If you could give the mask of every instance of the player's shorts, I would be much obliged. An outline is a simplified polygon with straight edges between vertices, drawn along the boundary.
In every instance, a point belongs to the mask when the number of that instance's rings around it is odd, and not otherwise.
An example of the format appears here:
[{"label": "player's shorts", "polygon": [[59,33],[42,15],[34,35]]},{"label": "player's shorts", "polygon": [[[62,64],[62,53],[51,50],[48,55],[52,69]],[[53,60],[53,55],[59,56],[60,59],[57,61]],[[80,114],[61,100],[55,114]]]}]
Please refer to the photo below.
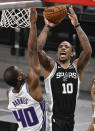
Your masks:
[{"label": "player's shorts", "polygon": [[65,117],[61,119],[55,118],[52,119],[52,131],[73,131],[74,127],[74,117]]}]

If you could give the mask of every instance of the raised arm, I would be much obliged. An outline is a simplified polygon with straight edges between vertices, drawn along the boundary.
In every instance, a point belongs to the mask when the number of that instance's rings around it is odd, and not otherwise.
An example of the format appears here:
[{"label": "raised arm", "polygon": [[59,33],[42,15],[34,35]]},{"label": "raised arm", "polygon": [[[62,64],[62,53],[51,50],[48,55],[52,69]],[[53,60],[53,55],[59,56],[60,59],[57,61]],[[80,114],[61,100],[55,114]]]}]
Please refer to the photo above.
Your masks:
[{"label": "raised arm", "polygon": [[81,78],[81,77],[83,70],[88,63],[90,59],[92,51],[90,43],[87,36],[83,30],[78,22],[78,20],[77,16],[74,11],[72,7],[72,6],[69,8],[70,12],[68,15],[70,19],[72,24],[75,28],[79,39],[80,41],[81,46],[83,50],[81,53],[77,62],[77,67],[80,78]]},{"label": "raised arm", "polygon": [[37,41],[38,51],[39,59],[41,64],[44,68],[46,70],[50,71],[50,73],[54,66],[54,61],[49,57],[47,55],[43,50],[44,46],[45,46],[48,34],[50,30],[50,28],[54,27],[56,25],[54,24],[49,22],[45,17],[44,15],[44,17],[45,25],[42,31],[38,37]]},{"label": "raised arm", "polygon": [[32,8],[31,11],[31,17],[30,15],[31,22],[31,26],[29,34],[28,45],[28,52],[29,60],[30,70],[28,74],[28,83],[31,88],[31,84],[33,89],[33,87],[37,87],[36,83],[37,84],[38,83],[40,75],[41,69],[40,70],[40,66],[37,50],[37,29],[36,25],[37,17],[37,13],[35,8]]}]

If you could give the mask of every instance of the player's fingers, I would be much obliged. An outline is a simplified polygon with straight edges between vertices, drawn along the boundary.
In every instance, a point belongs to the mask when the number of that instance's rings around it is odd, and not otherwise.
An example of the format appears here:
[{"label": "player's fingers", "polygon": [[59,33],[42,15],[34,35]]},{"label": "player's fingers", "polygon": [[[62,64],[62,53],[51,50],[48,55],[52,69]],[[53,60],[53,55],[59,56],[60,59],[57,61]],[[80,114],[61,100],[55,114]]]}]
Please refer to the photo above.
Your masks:
[{"label": "player's fingers", "polygon": [[45,19],[45,13],[43,11],[43,16]]},{"label": "player's fingers", "polygon": [[43,14],[44,20],[47,20],[45,16],[45,15],[44,11]]},{"label": "player's fingers", "polygon": [[72,15],[69,13],[68,12],[68,16],[71,20],[72,19]]},{"label": "player's fingers", "polygon": [[72,7],[71,5],[69,8],[71,14],[74,15],[75,13],[73,8]]},{"label": "player's fingers", "polygon": [[31,8],[31,13],[35,13],[36,12],[36,8]]}]

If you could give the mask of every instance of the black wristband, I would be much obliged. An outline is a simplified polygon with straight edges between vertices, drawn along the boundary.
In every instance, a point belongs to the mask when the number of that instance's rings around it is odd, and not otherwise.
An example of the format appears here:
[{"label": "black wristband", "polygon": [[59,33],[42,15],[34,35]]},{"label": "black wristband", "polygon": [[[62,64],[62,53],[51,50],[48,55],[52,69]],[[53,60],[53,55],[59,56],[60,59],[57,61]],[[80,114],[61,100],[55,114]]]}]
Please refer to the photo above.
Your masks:
[{"label": "black wristband", "polygon": [[79,23],[74,26],[76,28],[80,26],[80,23]]}]

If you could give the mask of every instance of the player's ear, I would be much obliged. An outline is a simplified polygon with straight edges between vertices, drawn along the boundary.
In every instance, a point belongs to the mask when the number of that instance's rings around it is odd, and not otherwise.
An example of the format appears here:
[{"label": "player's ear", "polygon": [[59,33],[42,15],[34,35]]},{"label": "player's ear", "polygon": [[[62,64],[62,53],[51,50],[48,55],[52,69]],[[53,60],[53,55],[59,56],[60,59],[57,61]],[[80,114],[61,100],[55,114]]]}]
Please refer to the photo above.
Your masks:
[{"label": "player's ear", "polygon": [[77,54],[73,51],[71,54],[71,57],[75,57],[76,55]]},{"label": "player's ear", "polygon": [[19,80],[17,81],[21,81],[22,79],[22,75],[19,75],[17,79]]}]

